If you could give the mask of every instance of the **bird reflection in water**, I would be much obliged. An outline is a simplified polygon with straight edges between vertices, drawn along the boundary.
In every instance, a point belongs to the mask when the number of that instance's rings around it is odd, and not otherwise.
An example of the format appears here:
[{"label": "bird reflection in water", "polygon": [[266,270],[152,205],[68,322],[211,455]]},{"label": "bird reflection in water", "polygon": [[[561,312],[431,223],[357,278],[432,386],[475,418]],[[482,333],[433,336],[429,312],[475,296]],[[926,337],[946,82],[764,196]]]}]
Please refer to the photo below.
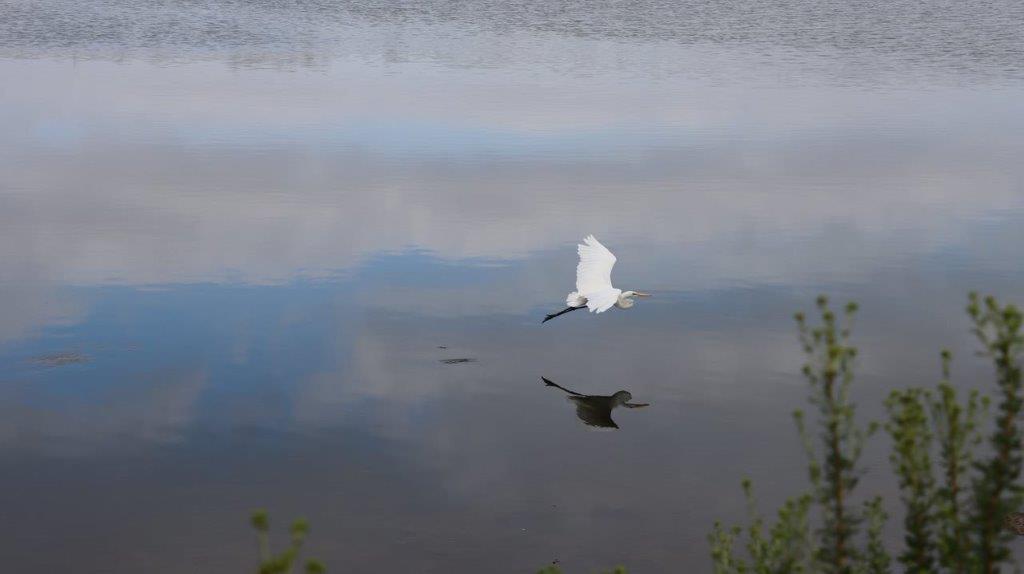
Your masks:
[{"label": "bird reflection in water", "polygon": [[620,406],[628,408],[636,408],[647,407],[650,403],[631,403],[632,395],[627,391],[621,390],[610,396],[592,395],[586,395],[563,387],[544,377],[541,377],[546,386],[558,388],[568,394],[568,400],[576,405],[576,416],[587,425],[592,427],[610,429],[618,429],[619,427],[611,417],[612,410]]}]

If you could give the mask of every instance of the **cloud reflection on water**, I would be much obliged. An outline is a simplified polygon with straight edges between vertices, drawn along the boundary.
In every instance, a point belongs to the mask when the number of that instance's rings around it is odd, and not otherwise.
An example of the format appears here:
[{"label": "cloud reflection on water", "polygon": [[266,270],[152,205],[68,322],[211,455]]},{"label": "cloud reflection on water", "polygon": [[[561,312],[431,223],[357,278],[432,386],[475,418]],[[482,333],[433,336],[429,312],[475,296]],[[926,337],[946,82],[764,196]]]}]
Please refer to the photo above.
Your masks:
[{"label": "cloud reflection on water", "polygon": [[[515,259],[569,246],[583,233],[596,232],[629,255],[630,272],[669,288],[700,290],[731,284],[794,283],[817,273],[851,282],[890,261],[925,256],[957,245],[958,239],[1000,217],[1018,217],[1020,169],[1013,150],[1023,148],[1020,107],[1005,95],[953,90],[924,109],[908,94],[768,90],[752,93],[721,89],[659,85],[645,98],[639,89],[611,84],[573,89],[576,97],[547,101],[531,95],[535,85],[473,91],[473,81],[417,93],[393,77],[353,85],[332,83],[329,75],[296,72],[275,90],[249,91],[233,77],[220,84],[207,63],[170,69],[175,85],[164,79],[169,70],[140,64],[83,63],[73,102],[60,98],[67,65],[50,63],[34,68],[35,80],[16,84],[5,112],[23,128],[2,135],[4,208],[0,213],[0,261],[9,282],[87,285],[215,282],[284,283],[299,277],[331,277],[382,253],[416,247],[458,263]],[[516,311],[549,299],[547,294],[529,290]],[[457,122],[448,103],[451,90],[461,94]],[[546,77],[540,91],[565,88]],[[50,111],[71,105],[63,120]],[[22,272],[27,252],[31,254],[31,273]],[[394,302],[407,302],[416,294],[402,293]],[[602,123],[613,112],[619,125]]]},{"label": "cloud reflection on water", "polygon": [[[787,65],[777,53],[652,41],[635,43],[522,31],[430,37],[435,28],[397,30],[384,25],[350,41],[361,49],[334,59],[310,47],[312,66],[299,53],[168,58],[0,60],[3,85],[0,142],[0,341],[3,361],[0,445],[10,501],[25,519],[7,539],[25,565],[63,558],[37,549],[72,540],[91,542],[67,557],[100,570],[112,565],[109,539],[150,551],[118,562],[125,571],[180,571],[185,547],[217,572],[249,555],[251,548],[230,543],[245,509],[271,503],[310,513],[330,564],[412,571],[505,563],[526,570],[554,558],[586,570],[627,560],[638,572],[705,564],[704,532],[713,519],[742,512],[735,478],[754,472],[769,503],[804,477],[786,413],[803,397],[789,315],[822,289],[863,302],[859,391],[868,408],[892,383],[931,383],[940,345],[958,351],[958,380],[977,381],[987,373],[972,358],[960,307],[965,290],[978,286],[1011,296],[1019,294],[1024,133],[1021,86],[998,74],[998,56],[979,63],[996,87],[901,79],[922,58],[868,58],[823,47]],[[659,293],[629,314],[567,318],[541,328],[538,321],[572,284],[575,241],[595,232],[621,257],[615,276]],[[619,433],[591,433],[536,387],[538,376],[589,382],[602,394],[624,387],[659,406]],[[26,367],[25,358],[107,341],[138,343],[139,353],[43,371]],[[110,528],[62,528],[53,517],[98,516],[112,507],[135,529],[112,538]],[[70,454],[83,462],[73,476],[52,462]],[[445,357],[474,357],[475,364],[443,365]],[[70,496],[41,496],[38,483]]]}]

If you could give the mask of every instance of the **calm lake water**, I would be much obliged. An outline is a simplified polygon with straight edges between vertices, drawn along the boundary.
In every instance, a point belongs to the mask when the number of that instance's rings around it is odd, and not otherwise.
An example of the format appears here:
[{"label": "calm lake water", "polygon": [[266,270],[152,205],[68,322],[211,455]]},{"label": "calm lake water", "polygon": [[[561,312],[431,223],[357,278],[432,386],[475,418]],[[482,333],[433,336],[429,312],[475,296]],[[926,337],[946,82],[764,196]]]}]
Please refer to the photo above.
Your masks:
[{"label": "calm lake water", "polygon": [[[958,382],[986,385],[989,369],[973,352],[963,307],[972,287],[1024,303],[1024,5],[1017,0],[521,1],[454,1],[0,0],[0,509],[0,554],[10,571],[98,573],[241,572],[255,563],[248,511],[266,506],[277,526],[301,514],[312,522],[309,552],[340,572],[530,572],[557,559],[571,573],[624,564],[641,573],[696,571],[709,565],[705,535],[715,519],[741,519],[740,477],[753,477],[766,509],[805,485],[805,469],[789,416],[806,395],[791,316],[821,292],[862,303],[856,339],[862,350],[856,392],[864,419],[874,417],[888,388],[937,380],[939,348],[953,348]],[[593,232],[619,256],[615,285],[654,293],[634,308],[593,317],[576,312],[540,326],[573,286],[576,241]],[[626,389],[648,408],[614,411],[619,431],[588,430],[560,390],[544,386],[540,377],[591,395]],[[862,494],[893,493],[882,436],[868,450]]]}]

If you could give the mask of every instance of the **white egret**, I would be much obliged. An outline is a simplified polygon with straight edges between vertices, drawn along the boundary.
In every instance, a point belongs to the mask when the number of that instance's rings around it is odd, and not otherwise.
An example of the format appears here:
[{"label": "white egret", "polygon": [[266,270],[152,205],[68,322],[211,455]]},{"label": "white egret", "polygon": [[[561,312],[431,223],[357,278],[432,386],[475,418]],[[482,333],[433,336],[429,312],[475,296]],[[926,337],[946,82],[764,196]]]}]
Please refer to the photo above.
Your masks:
[{"label": "white egret", "polygon": [[615,306],[625,310],[633,306],[635,297],[646,297],[650,294],[634,291],[622,291],[611,286],[611,272],[617,258],[592,235],[588,235],[578,247],[579,261],[577,268],[576,291],[570,292],[566,298],[567,309],[546,316],[542,323],[569,312],[587,307],[592,313],[601,313]]}]

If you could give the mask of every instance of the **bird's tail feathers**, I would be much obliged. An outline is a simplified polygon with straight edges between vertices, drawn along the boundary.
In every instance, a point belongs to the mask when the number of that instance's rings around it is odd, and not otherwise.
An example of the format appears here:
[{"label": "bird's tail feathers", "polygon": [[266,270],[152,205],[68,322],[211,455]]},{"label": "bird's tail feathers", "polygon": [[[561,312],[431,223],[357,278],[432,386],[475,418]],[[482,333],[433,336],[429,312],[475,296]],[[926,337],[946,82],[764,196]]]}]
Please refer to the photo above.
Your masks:
[{"label": "bird's tail feathers", "polygon": [[566,297],[566,304],[571,307],[577,307],[585,305],[587,303],[587,299],[578,293],[574,291],[569,293]]}]

